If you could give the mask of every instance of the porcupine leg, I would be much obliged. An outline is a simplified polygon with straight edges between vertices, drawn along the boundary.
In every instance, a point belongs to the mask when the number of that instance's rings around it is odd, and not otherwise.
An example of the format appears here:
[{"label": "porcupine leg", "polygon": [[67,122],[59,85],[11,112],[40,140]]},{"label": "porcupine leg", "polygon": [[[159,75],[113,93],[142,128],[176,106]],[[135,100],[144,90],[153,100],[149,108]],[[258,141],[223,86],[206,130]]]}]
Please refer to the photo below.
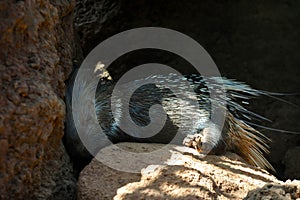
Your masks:
[{"label": "porcupine leg", "polygon": [[187,146],[188,147],[195,148],[199,153],[206,154],[220,154],[224,152],[225,148],[224,142],[220,139],[219,132],[213,127],[208,127],[203,129],[200,133],[192,134],[187,135],[183,141],[183,145]]},{"label": "porcupine leg", "polygon": [[196,134],[190,134],[185,137],[183,141],[183,145],[187,146],[188,147],[194,148],[199,152],[201,152],[202,142],[201,143],[202,134],[200,133]]}]

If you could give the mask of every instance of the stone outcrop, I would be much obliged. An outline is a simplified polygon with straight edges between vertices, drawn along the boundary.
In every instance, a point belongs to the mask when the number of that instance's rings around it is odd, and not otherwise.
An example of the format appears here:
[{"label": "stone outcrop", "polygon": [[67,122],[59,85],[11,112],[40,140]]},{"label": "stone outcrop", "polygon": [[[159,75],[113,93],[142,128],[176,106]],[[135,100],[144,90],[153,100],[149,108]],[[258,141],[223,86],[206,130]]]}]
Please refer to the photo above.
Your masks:
[{"label": "stone outcrop", "polygon": [[90,51],[97,45],[99,40],[103,40],[110,36],[115,32],[118,31],[119,25],[119,18],[115,17],[120,13],[121,0],[100,0],[96,1],[92,0],[82,0],[76,1],[75,18],[74,23],[76,32],[78,36],[79,42],[82,48],[85,55]]},{"label": "stone outcrop", "polygon": [[283,160],[283,164],[286,166],[285,169],[284,176],[289,178],[292,179],[292,178],[300,180],[300,158],[299,160],[300,152],[300,146],[296,146],[298,147],[292,147],[287,151]]},{"label": "stone outcrop", "polygon": [[286,200],[295,199],[299,200],[300,198],[300,181],[295,181],[297,180],[291,181],[289,180],[284,183],[280,184],[273,183],[269,184],[267,184],[261,188],[256,189],[249,192],[248,191],[248,195],[243,199],[248,200],[266,199],[279,200]]},{"label": "stone outcrop", "polygon": [[[100,151],[97,158],[101,159],[101,162],[95,159],[81,172],[78,183],[78,200],[107,199],[241,199],[246,197],[248,192],[263,187],[267,184],[279,185],[283,188],[285,192],[283,196],[294,198],[300,198],[300,190],[299,181],[292,184],[286,184],[277,180],[276,178],[265,171],[248,165],[242,162],[238,156],[234,154],[227,154],[223,156],[217,156],[209,155],[201,159],[195,150],[180,146],[170,145],[163,151],[154,155],[147,155],[141,158],[130,152],[142,153],[153,152],[165,146],[161,144],[125,143],[121,143],[116,146],[110,146]],[[253,199],[254,191],[246,198]],[[121,152],[128,152],[125,155]],[[283,194],[278,191],[278,195]]]},{"label": "stone outcrop", "polygon": [[64,83],[72,69],[73,35],[73,16],[74,2],[66,0],[57,1],[39,0],[30,0],[26,1],[0,1],[0,86],[1,90],[0,101],[0,199],[60,199],[74,199],[75,187],[75,179],[72,173],[72,167],[61,140],[63,135],[65,111],[64,99],[65,87]]}]

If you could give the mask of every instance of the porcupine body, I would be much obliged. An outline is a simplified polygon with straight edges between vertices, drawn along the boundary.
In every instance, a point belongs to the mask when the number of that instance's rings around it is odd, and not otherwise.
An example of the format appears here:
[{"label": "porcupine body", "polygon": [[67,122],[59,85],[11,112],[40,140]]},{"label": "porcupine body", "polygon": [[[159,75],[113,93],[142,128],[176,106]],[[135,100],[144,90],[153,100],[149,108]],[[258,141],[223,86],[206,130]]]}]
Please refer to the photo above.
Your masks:
[{"label": "porcupine body", "polygon": [[[273,169],[269,162],[265,159],[263,154],[268,152],[267,139],[259,132],[245,122],[264,118],[248,110],[242,106],[244,101],[264,93],[258,90],[253,89],[243,83],[220,77],[203,78],[202,76],[194,74],[182,77],[174,74],[167,75],[154,75],[146,78],[150,83],[142,86],[133,92],[132,97],[130,90],[140,83],[144,81],[144,79],[137,80],[121,85],[120,89],[115,92],[116,97],[113,103],[116,105],[113,109],[115,114],[112,113],[111,101],[112,92],[115,87],[115,83],[111,81],[107,81],[97,91],[95,105],[96,114],[100,125],[107,136],[113,143],[124,142],[169,143],[170,143],[180,128],[179,138],[176,141],[195,148],[200,152],[206,153],[207,147],[213,147],[212,153],[220,154],[226,151],[231,151],[236,153],[242,157],[248,163],[259,167]],[[155,135],[146,138],[140,130],[131,129],[129,134],[121,130],[120,125],[124,119],[130,117],[136,125],[143,127],[153,123],[149,115],[149,109],[153,109],[154,116],[161,111],[150,107],[157,104],[162,105],[164,112],[168,115],[164,127]],[[211,115],[212,105],[216,105],[225,109],[225,120],[223,128],[217,125],[211,122]],[[89,157],[87,152],[80,142],[76,141],[77,150],[72,149],[73,153],[73,157],[84,159]],[[72,145],[78,138],[74,137],[75,129],[70,133],[72,125],[67,125],[66,141],[71,141],[67,147]],[[217,95],[221,86],[223,86],[226,92],[224,96],[220,94],[216,98],[212,99],[209,92],[211,90],[217,91]],[[178,89],[181,95],[177,95],[171,89],[166,87],[167,83],[174,86]],[[123,100],[124,97],[130,98],[129,108]],[[181,81],[186,81],[190,86],[192,90],[187,90],[187,85]],[[125,114],[124,109],[129,109],[129,116]],[[72,135],[73,140],[68,139],[70,134]],[[195,101],[199,104],[195,105],[191,101]],[[67,119],[68,124],[71,119]],[[208,80],[209,85],[205,84]]]}]

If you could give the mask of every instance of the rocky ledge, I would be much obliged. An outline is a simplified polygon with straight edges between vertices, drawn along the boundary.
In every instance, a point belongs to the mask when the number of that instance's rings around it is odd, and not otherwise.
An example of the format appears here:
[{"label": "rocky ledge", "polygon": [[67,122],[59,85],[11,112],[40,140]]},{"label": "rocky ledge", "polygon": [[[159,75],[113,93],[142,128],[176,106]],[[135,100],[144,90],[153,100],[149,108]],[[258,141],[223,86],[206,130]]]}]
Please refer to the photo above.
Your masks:
[{"label": "rocky ledge", "polygon": [[192,149],[184,147],[173,145],[134,143],[121,143],[117,145],[112,145],[101,150],[88,166],[81,172],[78,183],[78,191],[77,196],[79,200],[84,199],[244,199],[260,199],[263,197],[269,199],[295,199],[300,198],[300,181],[290,181],[284,182],[277,180],[274,176],[263,170],[245,164],[236,154],[228,153],[222,156],[209,155],[202,158]]}]

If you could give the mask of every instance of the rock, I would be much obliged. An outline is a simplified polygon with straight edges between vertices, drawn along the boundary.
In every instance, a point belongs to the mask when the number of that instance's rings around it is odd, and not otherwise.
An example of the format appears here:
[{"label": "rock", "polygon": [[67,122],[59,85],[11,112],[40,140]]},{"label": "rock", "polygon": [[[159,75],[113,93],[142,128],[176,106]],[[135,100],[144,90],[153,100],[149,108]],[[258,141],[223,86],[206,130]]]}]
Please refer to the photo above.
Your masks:
[{"label": "rock", "polygon": [[299,200],[300,198],[300,181],[288,181],[282,184],[266,184],[264,187],[260,188],[250,191],[246,197],[245,196],[245,200],[267,199],[278,200],[290,200],[295,199]]},{"label": "rock", "polygon": [[65,90],[65,82],[72,68],[73,40],[73,19],[72,12],[74,8],[74,2],[66,0],[54,1],[47,1],[43,0],[37,1],[27,0],[29,1],[1,1],[0,6],[0,84],[1,91],[0,103],[0,199],[56,199],[60,197],[67,199],[74,199],[75,187],[75,179],[72,173],[72,166],[61,140],[63,135],[65,111],[65,106],[63,101]]},{"label": "rock", "polygon": [[285,170],[284,175],[286,178],[295,179],[300,179],[300,162],[299,158],[300,154],[300,146],[296,146],[298,147],[293,147],[289,149],[286,153],[284,157],[283,162],[285,166]]},{"label": "rock", "polygon": [[100,0],[96,1],[92,0],[82,0],[76,1],[75,18],[75,28],[79,38],[81,46],[86,53],[92,50],[94,46],[98,44],[91,40],[107,39],[105,37],[110,36],[112,31],[116,31],[118,28],[118,26],[115,26],[116,22],[113,20],[119,12],[121,3],[120,0]]},{"label": "rock", "polygon": [[[101,162],[94,158],[90,164],[84,168],[80,175],[78,182],[78,191],[77,196],[79,200],[84,199],[168,199],[241,199],[247,196],[248,192],[269,183],[281,183],[276,178],[265,171],[248,165],[242,162],[237,155],[229,153],[223,156],[217,156],[211,155],[201,158],[194,149],[180,146],[170,145],[166,147],[161,144],[127,143],[121,143],[104,148],[100,151],[97,157]],[[138,154],[133,154],[130,152],[138,152]],[[140,153],[148,153],[146,156]],[[160,151],[163,146],[165,149]]]}]

